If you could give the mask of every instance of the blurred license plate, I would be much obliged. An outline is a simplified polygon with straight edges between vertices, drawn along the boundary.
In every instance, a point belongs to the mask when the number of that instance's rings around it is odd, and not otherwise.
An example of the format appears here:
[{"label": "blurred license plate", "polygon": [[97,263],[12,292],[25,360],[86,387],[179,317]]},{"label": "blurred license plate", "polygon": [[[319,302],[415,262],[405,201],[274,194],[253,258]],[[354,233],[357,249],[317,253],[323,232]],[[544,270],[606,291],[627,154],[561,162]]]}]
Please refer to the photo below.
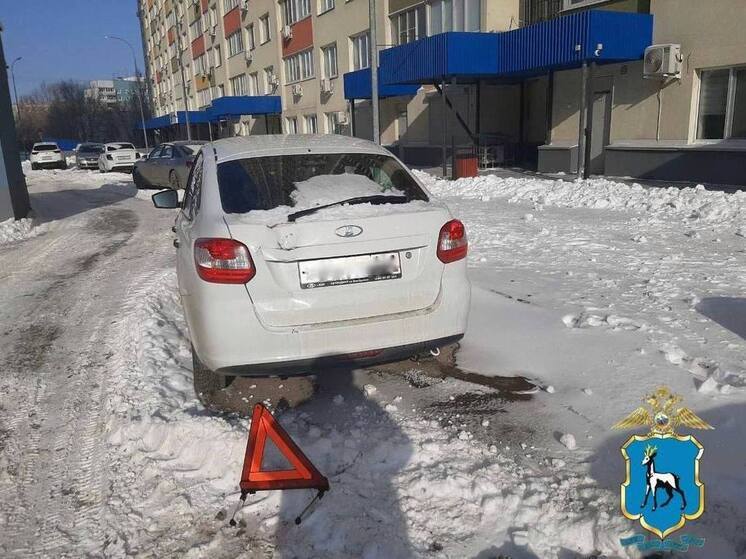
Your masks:
[{"label": "blurred license plate", "polygon": [[128,156],[117,156],[117,160],[127,160],[131,158]]},{"label": "blurred license plate", "polygon": [[300,284],[303,289],[387,280],[402,278],[399,253],[395,252],[308,261],[299,262]]}]

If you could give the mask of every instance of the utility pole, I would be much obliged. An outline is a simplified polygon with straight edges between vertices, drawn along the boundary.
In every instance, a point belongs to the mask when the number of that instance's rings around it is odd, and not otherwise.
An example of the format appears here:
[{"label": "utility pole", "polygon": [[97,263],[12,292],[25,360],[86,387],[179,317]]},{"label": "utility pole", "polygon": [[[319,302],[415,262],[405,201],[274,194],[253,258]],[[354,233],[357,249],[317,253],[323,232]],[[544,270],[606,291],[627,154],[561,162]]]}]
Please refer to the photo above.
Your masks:
[{"label": "utility pole", "polygon": [[[187,140],[191,140],[191,134],[189,116],[188,95],[187,91],[185,70],[184,68],[182,56],[183,56],[181,38],[181,32],[182,22],[178,15],[177,17],[176,23],[178,57],[182,87],[182,92],[184,100],[185,116],[185,120],[187,135]],[[178,121],[178,112],[177,114],[177,123]]]},{"label": "utility pole", "polygon": [[20,129],[21,119],[20,107],[18,103],[18,97],[16,87],[16,83],[14,75],[14,65],[23,58],[19,56],[13,60],[9,67],[11,72],[11,76],[15,101],[17,116],[18,126]]},{"label": "utility pole", "polygon": [[371,91],[373,142],[380,145],[379,95],[378,78],[378,55],[377,32],[377,24],[375,0],[369,0],[369,33],[370,55],[371,77]]},{"label": "utility pole", "polygon": [[135,72],[136,84],[140,113],[143,136],[146,150],[149,150],[147,135],[145,124],[143,102],[142,94],[139,71],[137,65],[137,59],[134,48],[130,42],[120,37],[116,36],[106,35],[105,38],[110,39],[117,40],[126,44],[129,48],[132,54]]}]

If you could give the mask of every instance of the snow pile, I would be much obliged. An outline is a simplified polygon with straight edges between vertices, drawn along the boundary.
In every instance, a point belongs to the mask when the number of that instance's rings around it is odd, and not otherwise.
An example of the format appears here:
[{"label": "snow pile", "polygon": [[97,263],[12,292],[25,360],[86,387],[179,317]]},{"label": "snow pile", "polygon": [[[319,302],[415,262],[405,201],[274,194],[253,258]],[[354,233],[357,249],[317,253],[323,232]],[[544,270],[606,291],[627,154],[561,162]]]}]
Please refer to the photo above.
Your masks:
[{"label": "snow pile", "polygon": [[684,188],[646,188],[637,183],[629,184],[598,178],[571,182],[536,178],[503,178],[492,175],[487,175],[450,181],[438,179],[424,172],[414,171],[417,176],[435,196],[450,196],[483,199],[487,201],[491,198],[507,199],[510,203],[529,202],[541,206],[550,206],[612,210],[628,210],[668,216],[673,216],[715,224],[740,226],[746,217],[746,191],[731,193],[706,190],[702,185]]},{"label": "snow pile", "polygon": [[461,428],[401,412],[395,404],[385,402],[373,384],[358,388],[349,383],[327,399],[318,393],[308,406],[285,412],[278,418],[313,461],[329,477],[332,489],[314,513],[298,528],[292,521],[310,498],[310,492],[269,492],[252,496],[239,514],[240,532],[227,526],[226,516],[237,500],[237,486],[248,430],[247,420],[209,415],[192,396],[189,350],[172,272],[144,279],[149,289],[129,294],[129,317],[120,324],[123,343],[119,355],[135,354],[136,361],[115,367],[125,372],[110,390],[108,440],[114,445],[110,522],[117,535],[106,550],[115,553],[190,554],[198,556],[217,551],[230,557],[249,546],[253,551],[270,549],[291,557],[426,557],[439,550],[450,556],[474,556],[500,545],[503,550],[556,558],[568,550],[585,555],[601,550],[622,555],[617,536],[628,531],[627,523],[616,511],[615,493],[593,489],[592,479],[556,466],[565,461],[555,458],[520,465],[494,445],[486,445]]},{"label": "snow pile", "polygon": [[43,227],[34,226],[34,220],[30,218],[24,218],[19,220],[10,219],[0,223],[0,245],[36,236],[43,231]]},{"label": "snow pile", "polygon": [[379,195],[405,196],[404,192],[392,187],[385,189],[378,183],[362,175],[346,173],[331,175],[317,175],[306,180],[294,183],[295,189],[290,196],[294,203],[294,210],[324,205],[356,197]]}]

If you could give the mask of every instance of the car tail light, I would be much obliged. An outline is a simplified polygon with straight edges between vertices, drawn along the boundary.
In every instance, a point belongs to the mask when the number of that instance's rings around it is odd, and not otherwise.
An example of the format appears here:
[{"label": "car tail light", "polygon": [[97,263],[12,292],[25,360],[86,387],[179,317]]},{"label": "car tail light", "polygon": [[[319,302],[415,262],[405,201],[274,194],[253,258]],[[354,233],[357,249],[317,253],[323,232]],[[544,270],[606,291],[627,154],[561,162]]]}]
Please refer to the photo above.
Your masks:
[{"label": "car tail light", "polygon": [[194,256],[198,274],[204,280],[212,283],[235,284],[245,284],[254,277],[256,270],[248,249],[245,245],[232,239],[216,238],[200,238],[195,241],[194,250]]},{"label": "car tail light", "polygon": [[437,257],[444,263],[450,263],[465,258],[468,248],[468,242],[465,228],[462,222],[458,220],[452,220],[443,225],[440,231],[437,249]]}]

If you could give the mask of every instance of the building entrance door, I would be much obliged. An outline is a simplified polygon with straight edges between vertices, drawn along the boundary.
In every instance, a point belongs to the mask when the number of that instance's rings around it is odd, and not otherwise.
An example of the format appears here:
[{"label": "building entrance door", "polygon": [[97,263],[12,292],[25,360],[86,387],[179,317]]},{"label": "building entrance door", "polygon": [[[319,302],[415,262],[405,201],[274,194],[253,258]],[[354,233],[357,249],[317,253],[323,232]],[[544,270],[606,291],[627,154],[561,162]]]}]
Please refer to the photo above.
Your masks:
[{"label": "building entrance door", "polygon": [[612,99],[611,88],[600,90],[595,88],[592,96],[591,119],[591,130],[589,162],[591,174],[603,174],[605,166],[605,147],[609,144],[610,132],[611,110]]}]

